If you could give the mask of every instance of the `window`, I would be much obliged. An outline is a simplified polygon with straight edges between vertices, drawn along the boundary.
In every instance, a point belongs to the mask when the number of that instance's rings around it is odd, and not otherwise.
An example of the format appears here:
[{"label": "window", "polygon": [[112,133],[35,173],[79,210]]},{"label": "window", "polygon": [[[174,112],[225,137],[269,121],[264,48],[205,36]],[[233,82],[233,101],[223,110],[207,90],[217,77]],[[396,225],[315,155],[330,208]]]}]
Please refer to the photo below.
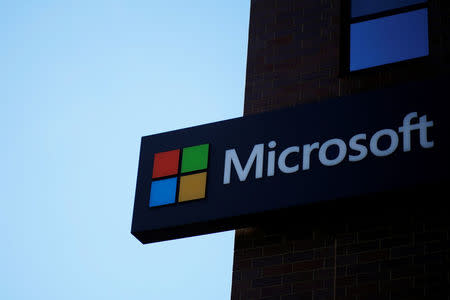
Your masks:
[{"label": "window", "polygon": [[346,28],[347,38],[346,42],[348,49],[346,60],[347,69],[354,71],[383,65],[416,58],[427,56],[429,52],[428,29],[428,9],[426,0],[349,0],[347,16],[348,14],[350,22]]}]

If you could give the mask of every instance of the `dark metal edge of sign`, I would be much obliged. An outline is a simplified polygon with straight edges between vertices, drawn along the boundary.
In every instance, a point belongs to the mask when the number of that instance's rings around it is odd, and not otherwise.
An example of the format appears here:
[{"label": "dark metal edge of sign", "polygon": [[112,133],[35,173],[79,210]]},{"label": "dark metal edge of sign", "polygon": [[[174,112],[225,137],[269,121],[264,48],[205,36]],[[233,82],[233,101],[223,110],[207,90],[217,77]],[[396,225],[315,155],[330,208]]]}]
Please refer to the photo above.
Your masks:
[{"label": "dark metal edge of sign", "polygon": [[[448,187],[450,183],[450,178],[439,182],[427,183],[351,197],[334,199],[330,200],[255,214],[238,216],[227,219],[210,221],[206,226],[203,222],[152,231],[131,232],[142,244],[146,244],[191,237],[199,235],[216,233],[231,230],[236,230],[248,227],[272,227],[273,229],[281,227],[285,230],[302,230],[302,228],[290,228],[290,224],[309,226],[313,224],[339,224],[346,219],[346,216],[357,214],[363,219],[366,214],[370,215],[379,214],[380,218],[386,214],[418,214],[422,215],[432,211],[448,214],[448,203],[444,195],[448,195]],[[368,209],[366,200],[376,201],[378,205],[372,206]],[[427,198],[426,202],[420,201]],[[268,218],[272,222],[267,222]]]}]

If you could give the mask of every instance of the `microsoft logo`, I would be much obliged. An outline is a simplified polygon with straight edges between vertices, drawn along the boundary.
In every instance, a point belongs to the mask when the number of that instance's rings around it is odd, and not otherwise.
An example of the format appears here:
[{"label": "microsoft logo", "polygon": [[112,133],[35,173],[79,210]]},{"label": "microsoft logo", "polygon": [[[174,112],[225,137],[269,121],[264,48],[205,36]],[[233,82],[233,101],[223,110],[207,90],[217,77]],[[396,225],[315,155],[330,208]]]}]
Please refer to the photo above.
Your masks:
[{"label": "microsoft logo", "polygon": [[208,161],[209,149],[209,143],[195,146],[183,148],[181,152],[179,149],[154,154],[154,161],[152,179],[150,194],[149,206],[153,207],[205,198]]}]

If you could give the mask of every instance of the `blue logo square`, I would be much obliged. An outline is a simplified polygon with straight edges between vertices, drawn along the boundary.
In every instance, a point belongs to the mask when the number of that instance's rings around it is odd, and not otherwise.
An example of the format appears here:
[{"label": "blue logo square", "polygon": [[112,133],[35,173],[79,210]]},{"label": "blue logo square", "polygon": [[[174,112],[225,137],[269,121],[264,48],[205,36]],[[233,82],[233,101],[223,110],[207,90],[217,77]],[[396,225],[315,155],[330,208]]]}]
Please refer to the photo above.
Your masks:
[{"label": "blue logo square", "polygon": [[175,203],[176,201],[177,176],[174,178],[165,179],[163,180],[153,181],[151,185],[150,198],[149,206],[152,207],[158,206]]}]

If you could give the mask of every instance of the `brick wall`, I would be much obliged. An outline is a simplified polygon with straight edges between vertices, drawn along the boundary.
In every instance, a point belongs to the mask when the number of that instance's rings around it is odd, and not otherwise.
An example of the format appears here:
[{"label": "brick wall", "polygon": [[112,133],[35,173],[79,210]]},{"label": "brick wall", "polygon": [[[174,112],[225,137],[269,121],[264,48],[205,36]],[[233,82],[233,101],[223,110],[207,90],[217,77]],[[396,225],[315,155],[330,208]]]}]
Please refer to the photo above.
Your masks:
[{"label": "brick wall", "polygon": [[296,218],[276,217],[272,221],[253,228],[240,229],[236,233],[233,275],[232,299],[395,299],[449,299],[450,253],[450,221],[440,194],[446,189],[438,185],[407,193],[385,194],[322,205],[303,208],[296,213]]},{"label": "brick wall", "polygon": [[450,60],[450,12],[448,0],[430,0],[430,57],[425,60],[382,67],[375,70],[345,75],[340,67],[341,44],[341,13],[345,0],[251,0],[251,6],[244,114],[251,114],[333,97],[352,94],[362,91],[397,84],[402,82],[427,78],[442,71],[447,73]]},{"label": "brick wall", "polygon": [[[236,230],[232,291],[232,299],[426,299],[449,299],[449,235],[450,229],[449,212],[445,207],[445,198],[438,193],[445,192],[445,185],[441,184],[405,193],[392,193],[300,208],[296,212],[282,213],[253,228]],[[324,99],[431,77],[449,72],[450,52],[450,10],[447,0],[430,0],[430,57],[346,75],[341,68],[341,15],[342,5],[340,0],[251,0],[251,11],[244,113],[252,114]]]}]

